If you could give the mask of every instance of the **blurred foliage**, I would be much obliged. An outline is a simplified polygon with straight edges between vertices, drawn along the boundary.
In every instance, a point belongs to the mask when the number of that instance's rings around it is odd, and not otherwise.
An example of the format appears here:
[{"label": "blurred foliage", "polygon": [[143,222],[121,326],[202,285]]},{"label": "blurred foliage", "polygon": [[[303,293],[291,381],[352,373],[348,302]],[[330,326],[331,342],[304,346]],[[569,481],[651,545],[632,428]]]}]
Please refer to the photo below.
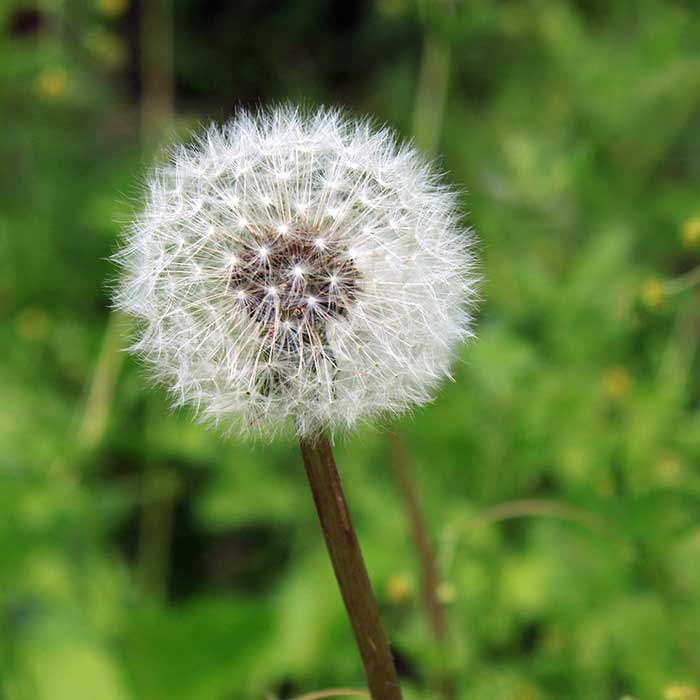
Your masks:
[{"label": "blurred foliage", "polygon": [[[391,426],[408,446],[417,485],[434,535],[450,632],[448,659],[435,653],[421,603],[418,570],[400,495],[387,464],[391,454],[382,431],[368,429],[342,440],[337,452],[363,548],[397,654],[408,698],[430,698],[432,669],[446,664],[456,676],[459,699],[693,700],[700,685],[700,378],[698,371],[700,218],[700,10],[694,0],[484,0],[478,3],[382,0],[353,3],[177,0],[172,10],[176,120],[167,138],[207,119],[227,117],[237,107],[281,99],[334,103],[379,116],[410,138],[424,40],[438,41],[449,75],[438,151],[452,183],[468,189],[463,204],[480,236],[484,283],[478,342],[465,349],[454,378],[434,404]],[[121,336],[108,311],[109,257],[154,150],[141,125],[144,41],[161,42],[164,36],[139,34],[140,11],[159,0],[5,1],[0,7],[0,95],[4,116],[0,139],[0,637],[0,697],[4,700],[233,700],[294,695],[331,686],[362,686],[361,669],[322,543],[295,445],[250,446],[212,434],[168,409],[163,393],[149,389],[139,369],[113,350]]]}]

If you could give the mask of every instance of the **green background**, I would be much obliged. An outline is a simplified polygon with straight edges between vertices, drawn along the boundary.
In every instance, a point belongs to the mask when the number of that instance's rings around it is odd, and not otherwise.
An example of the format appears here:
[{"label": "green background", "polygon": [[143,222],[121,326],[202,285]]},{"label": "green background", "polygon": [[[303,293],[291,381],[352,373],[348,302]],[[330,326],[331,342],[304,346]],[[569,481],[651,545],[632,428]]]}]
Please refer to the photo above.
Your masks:
[{"label": "green background", "polygon": [[[325,552],[297,448],[291,443],[250,445],[206,431],[186,412],[172,413],[165,397],[122,352],[122,323],[110,317],[108,284],[120,227],[138,204],[143,178],[159,146],[237,108],[282,100],[341,105],[387,122],[439,160],[478,234],[483,282],[477,341],[463,349],[454,377],[432,404],[401,420],[343,437],[336,454],[380,605],[396,652],[407,698],[439,698],[430,680],[445,665],[455,680],[454,698],[474,700],[696,700],[700,676],[700,384],[698,375],[700,218],[700,7],[692,0],[545,0],[413,3],[409,0],[258,2],[127,0],[3,2],[0,11],[0,696],[4,700],[234,700],[295,697],[315,690],[364,684],[361,667]],[[437,652],[422,604],[420,576],[404,504],[392,472],[387,429],[403,444],[436,549],[449,632],[448,649]]]}]

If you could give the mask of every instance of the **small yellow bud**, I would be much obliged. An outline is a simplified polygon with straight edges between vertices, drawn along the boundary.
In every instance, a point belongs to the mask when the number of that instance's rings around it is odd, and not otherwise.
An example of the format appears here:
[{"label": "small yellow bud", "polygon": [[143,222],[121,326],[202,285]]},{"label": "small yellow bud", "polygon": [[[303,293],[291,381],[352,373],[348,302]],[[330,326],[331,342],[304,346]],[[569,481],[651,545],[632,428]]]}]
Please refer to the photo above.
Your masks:
[{"label": "small yellow bud", "polygon": [[47,67],[38,75],[35,85],[37,92],[42,96],[54,99],[63,96],[67,90],[68,84],[68,76],[65,70],[60,67]]},{"label": "small yellow bud", "polygon": [[665,291],[661,282],[656,279],[651,279],[646,281],[641,292],[641,298],[645,305],[652,308],[657,308],[663,304],[665,297]]},{"label": "small yellow bud", "polygon": [[699,697],[697,689],[691,686],[682,686],[671,686],[667,688],[664,693],[664,700],[699,700]]},{"label": "small yellow bud", "polygon": [[684,221],[682,228],[682,239],[684,244],[688,247],[697,247],[700,243],[700,216],[694,216]]},{"label": "small yellow bud", "polygon": [[396,604],[402,604],[412,600],[414,593],[414,583],[412,577],[407,574],[394,574],[388,581],[386,585],[386,594],[389,600]]},{"label": "small yellow bud", "polygon": [[127,11],[129,4],[129,0],[99,0],[99,11],[105,16],[111,18],[116,18],[122,16]]},{"label": "small yellow bud", "polygon": [[632,384],[632,380],[627,370],[623,367],[612,367],[606,373],[604,381],[605,392],[608,397],[614,400],[618,400],[622,399],[628,394]]}]

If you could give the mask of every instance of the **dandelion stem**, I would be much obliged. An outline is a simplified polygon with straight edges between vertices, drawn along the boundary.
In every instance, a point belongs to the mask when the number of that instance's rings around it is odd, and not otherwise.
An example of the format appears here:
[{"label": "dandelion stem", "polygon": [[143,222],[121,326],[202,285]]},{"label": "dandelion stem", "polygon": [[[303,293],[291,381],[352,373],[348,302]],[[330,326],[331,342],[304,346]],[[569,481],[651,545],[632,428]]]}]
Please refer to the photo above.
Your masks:
[{"label": "dandelion stem", "polygon": [[305,467],[327,548],[361,656],[372,700],[401,700],[401,693],[388,639],[380,620],[378,608],[349,512],[330,444],[325,436],[319,435],[312,439],[301,439],[300,445]]}]

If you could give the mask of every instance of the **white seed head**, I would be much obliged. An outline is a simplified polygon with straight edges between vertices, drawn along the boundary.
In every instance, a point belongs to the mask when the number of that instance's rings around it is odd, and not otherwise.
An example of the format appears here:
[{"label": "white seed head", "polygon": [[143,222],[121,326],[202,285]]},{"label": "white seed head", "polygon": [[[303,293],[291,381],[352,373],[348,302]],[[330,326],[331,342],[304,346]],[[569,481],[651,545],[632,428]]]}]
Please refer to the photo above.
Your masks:
[{"label": "white seed head", "polygon": [[471,336],[470,323],[476,285],[471,232],[462,224],[454,194],[413,148],[397,142],[391,131],[323,109],[308,116],[289,106],[254,114],[242,113],[222,127],[212,126],[191,145],[180,147],[150,176],[145,206],[129,228],[122,250],[115,257],[122,271],[114,304],[139,319],[138,332],[132,348],[149,366],[155,378],[170,388],[176,404],[192,404],[204,417],[238,432],[268,437],[291,428],[302,436],[324,429],[332,433],[383,413],[397,413],[428,401],[448,371],[460,342]]}]

